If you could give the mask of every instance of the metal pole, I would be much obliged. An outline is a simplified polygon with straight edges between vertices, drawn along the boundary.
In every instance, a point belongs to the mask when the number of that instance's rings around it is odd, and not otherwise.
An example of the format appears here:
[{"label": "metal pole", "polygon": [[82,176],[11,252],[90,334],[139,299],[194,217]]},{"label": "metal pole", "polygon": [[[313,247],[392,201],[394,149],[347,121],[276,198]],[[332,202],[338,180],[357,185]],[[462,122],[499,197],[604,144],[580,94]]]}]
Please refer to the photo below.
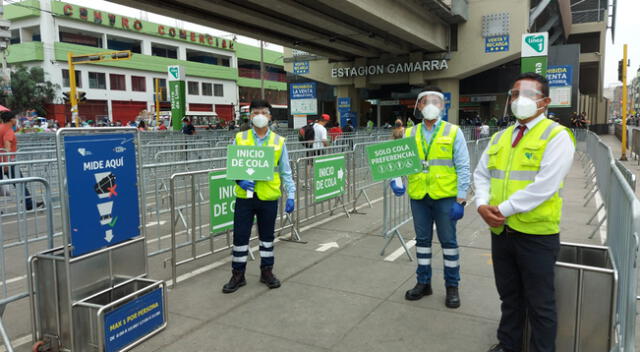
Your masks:
[{"label": "metal pole", "polygon": [[264,43],[261,39],[260,44],[260,71],[261,91],[261,99],[265,100],[264,83],[264,55],[263,51],[264,47]]},{"label": "metal pole", "polygon": [[157,77],[155,80],[155,99],[156,121],[156,128],[160,127],[159,126],[160,116],[160,93],[159,80]]},{"label": "metal pole", "polygon": [[622,75],[622,139],[622,144],[621,149],[622,151],[620,159],[622,161],[627,161],[626,151],[627,135],[627,71],[627,61],[628,63],[627,54],[627,44],[624,44],[623,49]]},{"label": "metal pole", "polygon": [[73,57],[71,52],[68,52],[68,62],[69,76],[70,94],[70,98],[69,96],[71,107],[72,121],[75,122],[75,127],[79,127],[78,105],[77,98],[76,80],[75,71],[75,67],[73,63]]}]

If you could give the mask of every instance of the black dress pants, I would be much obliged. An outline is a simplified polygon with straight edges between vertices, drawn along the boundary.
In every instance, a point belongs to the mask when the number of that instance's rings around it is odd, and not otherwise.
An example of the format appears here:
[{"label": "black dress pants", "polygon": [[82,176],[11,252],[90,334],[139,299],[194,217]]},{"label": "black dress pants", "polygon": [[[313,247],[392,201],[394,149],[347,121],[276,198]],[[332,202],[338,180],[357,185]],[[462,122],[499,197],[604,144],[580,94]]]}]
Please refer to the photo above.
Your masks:
[{"label": "black dress pants", "polygon": [[499,235],[492,234],[492,257],[496,285],[501,301],[501,310],[502,314],[497,335],[499,342],[509,351],[517,352],[522,349],[523,333],[526,316],[529,320],[531,328],[530,352],[554,352],[557,326],[554,280],[554,267],[560,247],[559,234],[549,235],[538,235],[526,234],[516,231],[505,226],[505,230]]}]

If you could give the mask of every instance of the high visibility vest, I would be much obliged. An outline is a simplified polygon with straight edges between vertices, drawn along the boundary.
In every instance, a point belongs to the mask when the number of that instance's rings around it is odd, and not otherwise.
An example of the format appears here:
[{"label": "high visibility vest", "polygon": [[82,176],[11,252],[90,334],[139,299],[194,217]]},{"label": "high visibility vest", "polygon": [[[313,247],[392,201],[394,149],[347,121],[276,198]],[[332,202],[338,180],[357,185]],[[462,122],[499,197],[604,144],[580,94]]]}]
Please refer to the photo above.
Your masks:
[{"label": "high visibility vest", "polygon": [[414,127],[415,124],[414,124],[413,120],[409,119],[408,119],[407,123],[407,127]]},{"label": "high visibility vest", "polygon": [[[278,166],[285,141],[285,138],[278,135],[270,130],[266,145],[268,146],[274,147],[274,163],[275,167],[273,180],[269,181],[255,181],[255,186],[254,190],[260,200],[266,201],[270,201],[279,199],[281,195],[281,184],[280,175],[278,171]],[[236,134],[235,141],[236,145],[243,146],[256,146],[252,130],[247,130]],[[236,196],[239,198],[247,199],[247,192],[237,185],[235,186]]]},{"label": "high visibility vest", "polygon": [[424,148],[422,122],[413,127],[407,128],[405,132],[405,137],[415,138],[420,159],[423,160],[423,171],[408,176],[408,193],[410,198],[416,200],[422,200],[427,193],[433,199],[439,199],[453,197],[457,196],[457,175],[453,161],[454,143],[458,130],[458,126],[449,123],[441,120],[438,132],[434,137],[428,157],[424,164],[426,151]]},{"label": "high visibility vest", "polygon": [[[512,138],[515,125],[496,133],[492,138],[487,152],[488,156],[488,168],[490,175],[490,205],[497,206],[510,197],[514,193],[525,188],[534,181],[539,171],[542,158],[549,141],[562,131],[567,131],[575,143],[573,135],[569,129],[551,120],[545,118],[524,135],[515,148],[512,147]],[[538,235],[546,235],[559,233],[559,226],[563,202],[558,190],[548,199],[531,211],[515,214],[507,218],[506,223],[510,228],[523,233]],[[504,226],[490,229],[495,234],[502,233]]]}]

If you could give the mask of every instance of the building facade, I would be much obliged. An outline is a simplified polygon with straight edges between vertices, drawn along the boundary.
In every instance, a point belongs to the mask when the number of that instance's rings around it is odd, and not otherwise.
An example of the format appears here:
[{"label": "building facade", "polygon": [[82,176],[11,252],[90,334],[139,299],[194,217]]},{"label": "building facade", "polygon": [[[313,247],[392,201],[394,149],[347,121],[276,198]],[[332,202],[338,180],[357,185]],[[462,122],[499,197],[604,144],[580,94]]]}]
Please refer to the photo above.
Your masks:
[{"label": "building facade", "polygon": [[11,43],[7,60],[10,65],[38,66],[44,69],[47,79],[61,87],[57,99],[47,110],[50,117],[62,122],[70,118],[69,105],[64,103],[62,93],[69,90],[68,53],[78,55],[129,49],[134,55],[128,60],[76,65],[77,88],[86,94],[86,101],[79,104],[79,116],[85,120],[107,120],[125,122],[133,120],[144,110],[155,111],[155,79],[159,80],[161,91],[161,110],[170,110],[167,94],[167,66],[182,65],[186,73],[186,93],[187,115],[216,115],[225,121],[237,117],[241,105],[247,104],[264,85],[266,97],[271,98],[278,107],[286,109],[286,86],[281,53],[264,49],[266,73],[264,83],[261,84],[259,72],[260,49],[225,38],[178,28],[172,25],[155,23],[136,18],[59,1],[43,0],[25,0],[5,7],[5,17],[11,21]]}]

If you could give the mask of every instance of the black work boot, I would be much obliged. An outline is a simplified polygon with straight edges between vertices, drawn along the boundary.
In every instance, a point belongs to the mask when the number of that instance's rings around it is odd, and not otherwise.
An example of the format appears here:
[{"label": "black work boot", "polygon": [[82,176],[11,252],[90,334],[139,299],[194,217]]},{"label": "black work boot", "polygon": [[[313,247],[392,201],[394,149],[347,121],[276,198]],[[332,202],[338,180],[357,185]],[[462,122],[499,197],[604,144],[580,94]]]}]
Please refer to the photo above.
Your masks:
[{"label": "black work boot", "polygon": [[446,287],[446,299],[445,303],[446,307],[451,308],[456,308],[460,307],[461,303],[458,290],[458,287]]},{"label": "black work boot", "polygon": [[428,296],[433,294],[432,289],[430,284],[427,284],[417,283],[415,287],[413,289],[406,291],[405,295],[405,299],[410,301],[417,300],[421,299],[424,296]]},{"label": "black work boot", "polygon": [[261,273],[260,282],[264,283],[268,288],[272,289],[279,288],[281,285],[280,281],[275,277],[272,271],[272,266],[266,266],[261,268]]},{"label": "black work boot", "polygon": [[244,275],[245,271],[243,270],[234,270],[236,269],[232,270],[232,276],[228,283],[223,286],[222,292],[225,293],[231,293],[236,291],[241,287],[246,285],[246,281]]}]

